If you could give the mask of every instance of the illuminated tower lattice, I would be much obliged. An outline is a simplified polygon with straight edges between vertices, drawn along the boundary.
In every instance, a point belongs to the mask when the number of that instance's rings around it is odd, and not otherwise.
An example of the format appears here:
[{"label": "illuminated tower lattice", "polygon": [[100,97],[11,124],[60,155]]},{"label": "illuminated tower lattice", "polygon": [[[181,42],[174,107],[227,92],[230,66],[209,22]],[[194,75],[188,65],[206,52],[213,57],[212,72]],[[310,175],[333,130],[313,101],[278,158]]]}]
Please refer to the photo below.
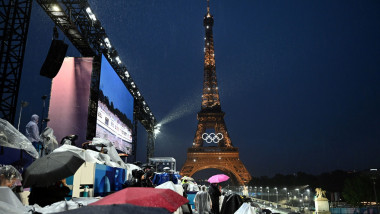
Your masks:
[{"label": "illuminated tower lattice", "polygon": [[[214,22],[213,16],[210,13],[209,1],[208,0],[207,12],[204,18],[203,24],[205,28],[205,46],[204,50],[205,54],[204,63],[204,76],[202,100],[201,110],[197,115],[198,123],[192,147],[187,150],[187,159],[181,171],[181,176],[191,176],[198,171],[209,168],[213,168],[221,170],[234,175],[240,184],[246,184],[251,180],[251,176],[239,158],[239,153],[238,148],[233,147],[225,124],[224,117],[225,113],[221,109],[216,73],[213,34],[212,30]],[[211,139],[215,140],[211,143],[217,142],[217,146],[209,147],[204,147],[203,144],[208,135],[208,143]],[[216,132],[207,134],[205,129],[212,129]]]}]

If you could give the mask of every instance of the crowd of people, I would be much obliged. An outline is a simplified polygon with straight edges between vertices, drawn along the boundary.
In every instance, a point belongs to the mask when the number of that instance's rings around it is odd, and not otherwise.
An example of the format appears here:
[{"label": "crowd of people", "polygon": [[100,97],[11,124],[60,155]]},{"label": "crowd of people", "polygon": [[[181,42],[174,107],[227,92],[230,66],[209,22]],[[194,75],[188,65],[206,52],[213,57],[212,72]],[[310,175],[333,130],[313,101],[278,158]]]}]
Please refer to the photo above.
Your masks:
[{"label": "crowd of people", "polygon": [[[183,196],[187,199],[189,194],[194,195],[194,208],[192,209],[189,202],[182,210],[183,213],[197,213],[201,214],[205,213],[220,214],[234,213],[239,207],[243,203],[239,195],[223,193],[221,185],[212,182],[208,187],[198,185],[192,178],[184,177],[183,178],[168,167],[163,168],[164,172],[156,172],[154,167],[149,164],[142,164],[136,161],[138,168],[131,171],[132,177],[126,180],[122,186],[123,188],[134,187],[155,187],[170,181],[174,184],[179,184],[183,189]],[[46,184],[42,186],[31,186],[29,198],[29,204],[37,204],[41,207],[47,206],[59,201],[63,201],[69,196],[70,188],[63,179],[50,184]],[[38,115],[34,114],[25,129],[25,136],[32,144],[39,154],[41,156],[47,155],[59,146],[53,134],[53,131],[46,128],[43,135],[40,135],[38,126],[39,120]],[[7,166],[0,166],[0,186],[8,187],[14,190],[17,185],[21,187],[22,176],[18,170],[8,164]],[[63,139],[61,143],[71,145],[75,140],[75,136],[70,136]],[[88,144],[86,149],[90,149],[98,151],[96,143],[92,144]],[[107,149],[102,148],[101,152],[107,152]]]}]

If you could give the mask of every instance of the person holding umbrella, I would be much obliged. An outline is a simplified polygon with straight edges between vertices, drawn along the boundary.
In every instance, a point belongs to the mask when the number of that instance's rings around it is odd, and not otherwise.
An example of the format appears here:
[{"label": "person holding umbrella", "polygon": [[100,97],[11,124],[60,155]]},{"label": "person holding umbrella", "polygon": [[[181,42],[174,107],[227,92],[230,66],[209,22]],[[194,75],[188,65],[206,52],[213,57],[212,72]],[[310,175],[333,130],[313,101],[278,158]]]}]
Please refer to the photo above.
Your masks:
[{"label": "person holding umbrella", "polygon": [[208,192],[210,194],[212,202],[212,208],[211,212],[214,214],[219,214],[219,198],[221,195],[221,187],[218,183],[226,181],[230,178],[226,175],[222,174],[218,174],[209,178],[208,181],[210,184],[210,186]]},{"label": "person holding umbrella", "polygon": [[211,183],[209,188],[208,192],[211,198],[212,204],[212,206],[211,213],[215,214],[219,214],[219,198],[221,195],[221,186],[217,183]]},{"label": "person holding umbrella", "polygon": [[67,185],[65,181],[65,179],[63,179],[56,182],[52,185],[46,186],[32,186],[30,195],[29,196],[29,204],[37,204],[42,207],[53,204],[53,203],[65,200],[65,197],[67,197],[70,191],[70,189]]}]

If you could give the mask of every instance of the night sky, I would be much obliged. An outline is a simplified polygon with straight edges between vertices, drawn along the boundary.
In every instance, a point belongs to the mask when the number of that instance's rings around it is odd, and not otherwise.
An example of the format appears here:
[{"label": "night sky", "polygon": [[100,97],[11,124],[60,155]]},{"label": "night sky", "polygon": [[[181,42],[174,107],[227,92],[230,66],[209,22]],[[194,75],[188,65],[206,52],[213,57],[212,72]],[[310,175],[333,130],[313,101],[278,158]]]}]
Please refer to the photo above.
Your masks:
[{"label": "night sky", "polygon": [[[289,1],[211,0],[211,13],[214,17],[214,40],[217,74],[222,110],[226,113],[225,120],[233,145],[239,148],[240,158],[253,176],[272,176],[277,173],[287,174],[302,171],[314,174],[340,169],[345,170],[359,170],[380,167],[380,1],[337,1],[324,0],[314,1],[293,0]],[[158,121],[164,123],[156,140],[156,156],[175,157],[179,170],[185,161],[187,148],[191,147],[197,124],[196,114],[200,110],[203,83],[204,37],[203,17],[206,13],[206,0],[115,0],[109,1],[89,0],[92,10],[101,23],[120,56]],[[41,95],[50,94],[51,81],[47,78],[39,76],[39,72],[50,46],[54,23],[34,1],[25,56],[19,99],[28,101],[30,105],[24,109],[21,127],[25,127],[32,113],[41,114],[42,107]],[[138,160],[145,161],[147,136],[140,124],[138,131]],[[66,56],[76,57],[81,56],[66,38],[70,46]],[[60,39],[65,38],[60,31]]]}]

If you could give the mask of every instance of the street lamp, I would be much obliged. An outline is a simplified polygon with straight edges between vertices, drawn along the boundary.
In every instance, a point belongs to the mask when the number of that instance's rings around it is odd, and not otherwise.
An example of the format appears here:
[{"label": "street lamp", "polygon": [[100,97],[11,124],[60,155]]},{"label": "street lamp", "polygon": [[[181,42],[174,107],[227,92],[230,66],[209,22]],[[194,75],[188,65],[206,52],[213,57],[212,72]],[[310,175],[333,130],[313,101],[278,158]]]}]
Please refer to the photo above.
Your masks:
[{"label": "street lamp", "polygon": [[255,191],[255,196],[257,199],[257,187],[256,186],[254,187]]},{"label": "street lamp", "polygon": [[23,108],[28,106],[30,104],[26,101],[21,101],[20,114],[19,115],[18,128],[17,129],[19,130],[20,123],[21,119],[22,113]]},{"label": "street lamp", "polygon": [[278,205],[278,194],[277,187],[273,188],[276,190],[276,202]]},{"label": "street lamp", "polygon": [[282,189],[285,191],[285,197],[288,197],[286,196],[287,192],[287,188],[286,187]]},{"label": "street lamp", "polygon": [[299,189],[298,188],[294,190],[298,191],[297,192],[296,199],[299,195]]},{"label": "street lamp", "polygon": [[263,193],[262,195],[263,191],[262,193],[262,187],[260,187],[261,197],[261,201],[263,198]]},{"label": "street lamp", "polygon": [[309,207],[310,193],[310,189],[306,189],[307,196],[306,194],[305,199],[306,201],[307,199],[307,207]]},{"label": "street lamp", "polygon": [[44,114],[46,102],[46,98],[48,97],[47,95],[43,95],[41,98],[43,102],[42,107],[42,113],[40,118],[41,118],[40,126],[40,130],[44,130],[42,129],[43,125],[44,119]]},{"label": "street lamp", "polygon": [[269,187],[268,186],[266,187],[267,191],[268,203],[269,201]]},{"label": "street lamp", "polygon": [[290,193],[288,191],[287,193],[287,201],[289,204],[289,197]]}]

